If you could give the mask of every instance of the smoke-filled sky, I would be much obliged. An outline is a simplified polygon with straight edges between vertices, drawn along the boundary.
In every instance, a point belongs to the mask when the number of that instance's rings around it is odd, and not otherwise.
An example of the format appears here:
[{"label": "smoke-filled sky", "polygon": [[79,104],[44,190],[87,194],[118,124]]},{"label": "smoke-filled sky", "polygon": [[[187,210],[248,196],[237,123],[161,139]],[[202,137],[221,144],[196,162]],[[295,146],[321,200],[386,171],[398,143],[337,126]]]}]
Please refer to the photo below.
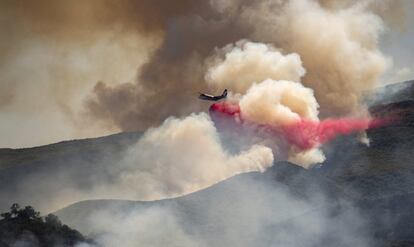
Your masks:
[{"label": "smoke-filled sky", "polygon": [[[294,0],[288,1],[270,0],[264,1],[225,0],[195,1],[188,0],[166,1],[132,0],[110,1],[7,1],[0,2],[0,121],[0,147],[22,147],[40,145],[67,139],[96,136],[122,131],[142,131],[159,124],[169,116],[185,116],[194,112],[205,111],[208,106],[196,98],[198,90],[216,93],[227,87],[235,93],[245,93],[250,83],[267,79],[300,81],[304,86],[313,89],[322,117],[354,114],[360,108],[361,96],[379,85],[414,78],[413,57],[409,54],[414,48],[413,17],[409,15],[413,9],[412,1],[376,1]],[[245,46],[247,40],[261,44],[259,48]],[[238,59],[245,62],[238,67]],[[278,64],[274,68],[268,64]]]},{"label": "smoke-filled sky", "polygon": [[[410,16],[414,6],[411,0],[179,0],[172,1],[154,0],[76,0],[44,0],[34,1],[6,0],[0,2],[0,147],[28,147],[69,139],[90,137],[125,131],[139,131],[143,134],[136,140],[122,148],[105,148],[94,154],[78,149],[83,152],[73,155],[68,151],[63,158],[46,155],[37,166],[31,171],[16,166],[4,172],[0,194],[0,209],[6,207],[10,201],[30,204],[44,212],[50,212],[79,201],[95,199],[157,200],[186,195],[203,189],[241,173],[256,171],[262,172],[284,159],[307,169],[325,160],[322,144],[341,134],[347,134],[369,128],[376,119],[371,119],[367,112],[364,97],[376,88],[385,84],[414,79],[414,59],[410,52],[414,50],[414,17]],[[222,205],[215,200],[198,206],[206,224],[197,224],[189,221],[189,226],[216,224],[227,236],[213,239],[186,235],[186,221],[182,221],[175,207],[156,208],[138,215],[131,211],[120,217],[109,212],[99,212],[90,219],[95,231],[108,232],[105,246],[113,246],[120,242],[127,246],[159,240],[164,245],[163,239],[171,233],[178,236],[177,246],[221,246],[250,246],[263,236],[262,227],[279,222],[288,215],[297,216],[317,207],[325,198],[317,192],[311,200],[299,200],[278,184],[247,179],[238,184],[230,181],[230,205]],[[346,246],[369,246],[357,226],[365,224],[357,211],[332,217],[328,214],[300,218],[293,231],[283,230],[277,239],[284,242],[288,233],[305,242],[331,234]],[[229,91],[227,99],[213,105],[197,98],[199,92],[220,94],[225,88]],[[142,222],[160,230],[164,238],[145,233]],[[117,226],[137,225],[133,231],[126,232]],[[293,241],[281,245],[297,246],[299,242]],[[331,232],[344,232],[337,236]]]}]

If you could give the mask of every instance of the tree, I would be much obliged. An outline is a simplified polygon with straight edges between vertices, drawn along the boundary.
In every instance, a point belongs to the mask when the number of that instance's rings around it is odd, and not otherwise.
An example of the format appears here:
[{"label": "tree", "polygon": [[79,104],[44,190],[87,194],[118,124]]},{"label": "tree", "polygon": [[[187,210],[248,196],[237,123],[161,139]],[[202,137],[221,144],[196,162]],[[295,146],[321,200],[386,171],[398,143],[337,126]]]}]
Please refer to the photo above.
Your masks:
[{"label": "tree", "polygon": [[20,208],[19,204],[15,203],[14,202],[10,208],[10,212],[12,217],[16,217],[17,216],[20,209]]},{"label": "tree", "polygon": [[48,214],[45,218],[45,223],[53,227],[57,228],[62,226],[62,224],[58,217],[57,216],[52,214]]},{"label": "tree", "polygon": [[22,209],[20,208],[19,204],[15,203],[10,207],[10,212],[1,213],[0,215],[6,220],[11,219],[15,219],[13,218],[24,220],[32,220],[41,221],[40,212],[36,211],[33,207],[29,206],[27,206]]},{"label": "tree", "polygon": [[93,241],[84,237],[81,233],[63,224],[56,215],[50,214],[43,218],[40,217],[40,213],[30,206],[26,206],[22,208],[16,203],[10,207],[10,211],[1,214],[2,219],[0,219],[0,246],[12,246],[17,241],[21,239],[24,234],[30,234],[34,239],[30,246],[34,245],[37,246],[76,246],[80,243],[87,243],[91,245]]},{"label": "tree", "polygon": [[6,220],[8,220],[12,218],[12,214],[9,212],[4,212],[6,213],[1,213],[0,216],[4,218]]},{"label": "tree", "polygon": [[17,217],[19,213],[20,209],[20,208],[19,204],[15,203],[10,207],[10,212],[5,212],[0,214],[0,216],[7,220],[13,218]]},{"label": "tree", "polygon": [[18,218],[26,220],[40,220],[40,213],[34,210],[34,208],[30,206],[27,206],[23,209],[18,210],[17,215]]}]

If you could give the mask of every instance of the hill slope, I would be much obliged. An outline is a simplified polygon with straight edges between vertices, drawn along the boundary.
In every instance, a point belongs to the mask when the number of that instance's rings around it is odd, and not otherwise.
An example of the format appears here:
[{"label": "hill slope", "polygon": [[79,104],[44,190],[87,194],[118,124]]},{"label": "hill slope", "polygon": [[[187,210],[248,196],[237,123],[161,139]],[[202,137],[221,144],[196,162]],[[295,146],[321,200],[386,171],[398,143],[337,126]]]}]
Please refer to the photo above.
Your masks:
[{"label": "hill slope", "polygon": [[[142,202],[102,200],[80,202],[58,211],[59,217],[69,225],[100,239],[103,232],[113,236],[105,241],[140,238],[140,242],[160,240],[160,246],[170,243],[162,241],[172,232],[189,246],[258,246],[257,240],[264,246],[274,245],[293,246],[332,246],[332,241],[337,246],[388,246],[394,243],[398,246],[414,242],[414,211],[414,169],[412,165],[414,141],[412,95],[414,82],[408,82],[401,86],[405,91],[391,90],[396,92],[383,101],[378,101],[371,109],[374,114],[383,115],[396,112],[403,117],[401,123],[368,132],[372,144],[368,147],[357,142],[353,136],[339,138],[326,147],[327,160],[322,166],[309,170],[287,163],[278,163],[264,173],[253,173],[240,175],[201,191],[183,197],[152,202]],[[139,139],[140,133],[128,133],[90,140],[72,141],[35,148],[18,150],[0,149],[0,209],[6,207],[13,201],[34,205],[43,203],[49,199],[54,199],[60,205],[48,205],[55,208],[69,203],[60,199],[72,194],[67,188],[86,188],[98,178],[108,176],[111,163],[121,159],[124,149]],[[137,237],[132,237],[119,229],[132,227],[129,233]],[[145,231],[149,227],[155,228],[150,233]],[[50,188],[50,184],[55,184],[56,188]]]},{"label": "hill slope", "polygon": [[[58,208],[74,201],[71,200],[66,202],[58,198],[65,198],[64,190],[71,189],[65,194],[70,194],[72,191],[90,187],[91,184],[96,182],[94,178],[107,176],[110,165],[121,159],[122,152],[139,139],[142,133],[122,133],[100,138],[68,141],[39,147],[20,149],[0,149],[0,211],[5,210],[9,207],[11,203],[17,202],[23,204],[31,205],[43,212],[47,212],[51,208]],[[50,208],[43,208],[42,203],[49,200]],[[51,200],[56,197],[56,203]]]},{"label": "hill slope", "polygon": [[[57,215],[70,225],[78,228],[89,235],[108,229],[96,228],[96,223],[104,215],[117,225],[122,225],[128,219],[134,219],[139,215],[146,215],[155,210],[162,210],[161,217],[173,216],[180,229],[191,236],[197,236],[197,243],[203,242],[208,246],[262,246],[244,239],[242,244],[227,236],[229,229],[249,239],[264,241],[267,245],[302,246],[331,246],[324,241],[334,242],[340,246],[392,246],[403,246],[414,242],[414,210],[414,169],[412,162],[414,155],[410,148],[413,144],[414,128],[396,126],[377,130],[370,133],[372,146],[368,148],[358,143],[352,138],[342,138],[336,141],[333,146],[347,147],[347,156],[339,149],[334,149],[323,167],[309,170],[287,163],[278,163],[264,173],[252,173],[239,175],[204,190],[182,197],[151,202],[115,201],[110,200],[81,202],[58,211]],[[320,229],[315,232],[307,230],[308,223]],[[297,234],[302,236],[297,243]],[[136,224],[141,224],[138,216]],[[353,238],[357,243],[348,240]],[[346,237],[346,241],[339,236]]]}]

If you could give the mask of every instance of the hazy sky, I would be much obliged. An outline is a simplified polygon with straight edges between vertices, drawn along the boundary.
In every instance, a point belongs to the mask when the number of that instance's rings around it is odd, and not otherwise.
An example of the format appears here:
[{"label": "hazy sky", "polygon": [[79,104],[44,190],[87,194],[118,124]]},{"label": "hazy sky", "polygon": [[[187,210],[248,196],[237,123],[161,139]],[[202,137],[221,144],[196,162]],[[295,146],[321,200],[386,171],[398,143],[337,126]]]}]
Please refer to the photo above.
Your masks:
[{"label": "hazy sky", "polygon": [[[120,128],[98,122],[85,121],[88,117],[84,107],[86,98],[91,94],[96,83],[103,80],[108,86],[135,80],[140,68],[161,44],[166,36],[169,40],[168,46],[176,43],[170,41],[181,34],[182,30],[172,28],[167,31],[161,29],[162,17],[167,16],[169,21],[195,7],[185,1],[178,1],[176,5],[158,9],[147,0],[138,1],[130,11],[126,0],[109,7],[93,2],[73,4],[69,1],[57,3],[44,0],[33,2],[4,1],[0,5],[0,83],[0,147],[27,147],[51,143],[63,140],[104,135],[120,131]],[[414,78],[414,58],[411,53],[414,49],[414,18],[411,14],[412,4],[407,0],[404,9],[406,17],[403,25],[388,25],[380,40],[381,50],[388,56],[393,59],[394,65],[383,77],[383,82],[395,82]],[[144,17],[140,18],[138,12],[146,13],[159,21],[148,22]],[[231,37],[225,37],[225,41],[237,42]],[[243,31],[239,32],[235,37],[243,37]],[[200,35],[199,40],[205,39]],[[174,32],[173,36],[167,32]]]},{"label": "hazy sky", "polygon": [[404,11],[404,24],[400,28],[390,27],[386,30],[383,36],[380,41],[381,48],[385,54],[393,58],[394,68],[389,71],[384,77],[384,82],[390,83],[414,79],[414,59],[412,55],[414,50],[414,29],[412,28],[414,25],[414,16],[410,13],[413,7],[413,2],[409,0],[404,1],[405,6]]}]

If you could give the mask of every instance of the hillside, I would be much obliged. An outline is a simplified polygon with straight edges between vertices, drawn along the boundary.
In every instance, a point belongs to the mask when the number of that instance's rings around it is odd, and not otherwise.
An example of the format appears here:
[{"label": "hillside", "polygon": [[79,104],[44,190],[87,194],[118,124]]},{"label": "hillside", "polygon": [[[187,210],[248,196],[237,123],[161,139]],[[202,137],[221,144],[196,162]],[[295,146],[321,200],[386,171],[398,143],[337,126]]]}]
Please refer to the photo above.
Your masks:
[{"label": "hillside", "polygon": [[[105,137],[90,139],[67,141],[49,145],[31,148],[17,149],[0,149],[0,210],[6,210],[12,203],[17,202],[32,205],[42,211],[46,210],[39,206],[41,201],[49,200],[51,205],[52,203],[50,198],[59,197],[65,188],[81,189],[89,186],[93,181],[93,176],[106,176],[106,170],[110,164],[121,158],[120,156],[123,150],[139,139],[142,133],[122,133]],[[66,202],[58,206],[64,206]],[[58,179],[59,184],[55,183]],[[50,184],[56,185],[51,187]]]},{"label": "hillside", "polygon": [[[216,228],[220,219],[211,220],[211,215],[205,213],[207,208],[214,208],[219,216],[220,209],[225,211],[229,208],[237,208],[235,204],[243,202],[251,209],[262,207],[260,197],[263,191],[274,193],[275,197],[287,194],[299,200],[310,201],[309,206],[289,213],[292,218],[302,214],[318,214],[322,211],[347,210],[347,205],[342,204],[343,200],[353,204],[352,208],[356,207],[367,221],[365,227],[370,229],[369,236],[381,242],[385,239],[390,242],[406,241],[414,243],[414,227],[410,227],[414,221],[414,212],[411,208],[414,204],[414,169],[412,162],[414,155],[411,151],[414,129],[402,126],[385,128],[370,132],[372,146],[368,148],[356,142],[351,138],[342,138],[336,141],[334,146],[347,145],[347,155],[336,149],[329,156],[327,163],[322,167],[311,170],[307,170],[288,163],[278,163],[264,173],[253,173],[240,175],[201,191],[180,198],[151,202],[99,201],[87,201],[75,204],[56,213],[70,225],[78,227],[84,232],[91,233],[92,226],[87,224],[89,216],[97,212],[109,210],[113,214],[120,214],[138,211],[144,211],[150,208],[165,207],[177,214],[179,219],[194,227],[204,234],[219,234],[208,232],[217,230]],[[288,215],[278,216],[272,222],[281,222],[279,228],[286,224],[282,219]],[[273,204],[277,205],[277,197],[265,202],[267,208]],[[313,198],[320,196],[324,198],[315,202]],[[334,159],[340,155],[342,160]],[[317,207],[317,212],[312,211]]]},{"label": "hillside", "polygon": [[[346,219],[356,217],[364,220],[355,224],[355,228],[375,246],[411,246],[414,242],[414,210],[414,168],[412,164],[414,154],[410,151],[413,144],[414,127],[393,126],[372,131],[369,134],[372,142],[369,148],[349,137],[339,138],[331,147],[333,151],[329,154],[327,162],[322,167],[309,170],[287,163],[277,163],[263,174],[259,173],[242,174],[201,191],[183,197],[152,202],[115,201],[109,200],[79,202],[55,213],[70,225],[77,227],[83,232],[94,235],[96,229],[93,225],[95,221],[94,216],[100,214],[117,215],[121,218],[129,218],[131,214],[140,213],[145,214],[148,210],[162,208],[175,216],[185,230],[194,234],[208,243],[207,245],[222,246],[225,231],[228,227],[236,229],[243,235],[256,239],[266,239],[274,244],[280,244],[280,236],[268,239],[272,235],[262,234],[253,237],[249,231],[255,231],[247,226],[252,219],[245,214],[254,212],[253,220],[262,222],[264,216],[266,224],[263,231],[282,231],[287,228],[302,229],[303,217],[307,217],[312,221],[326,221],[337,226],[330,228],[323,228],[322,232],[315,233],[316,240],[308,236],[303,241],[315,241],[303,246],[331,246],[320,242],[329,236],[340,234],[343,228],[348,229]],[[292,241],[293,236],[288,235],[283,241]],[[283,214],[271,212],[277,210],[283,210]],[[330,241],[342,241],[335,236]],[[345,151],[338,148],[344,146],[348,147]],[[342,246],[352,246],[347,241]],[[213,236],[221,241],[215,242]],[[227,246],[235,244],[230,241]],[[354,233],[353,238],[360,235]],[[297,241],[291,246],[297,246]],[[240,228],[240,224],[246,227]]]},{"label": "hillside", "polygon": [[134,142],[140,137],[141,133],[132,132],[128,133],[126,132],[103,137],[77,140],[62,141],[58,143],[42,146],[30,148],[13,149],[9,148],[0,148],[0,170],[4,170],[12,167],[46,163],[51,160],[61,159],[63,160],[69,157],[73,157],[74,154],[82,156],[83,155],[90,154],[93,156],[100,156],[105,155],[105,151],[108,150],[117,151],[129,145]]},{"label": "hillside", "polygon": [[[272,245],[295,246],[330,246],[333,240],[337,246],[412,246],[414,242],[414,168],[412,164],[414,157],[413,98],[414,81],[388,87],[378,94],[382,100],[372,100],[371,112],[379,117],[397,113],[401,120],[390,126],[368,131],[371,142],[369,147],[358,142],[354,136],[341,137],[324,147],[327,158],[323,165],[309,170],[284,162],[278,163],[263,173],[252,173],[239,175],[203,190],[182,197],[150,202],[103,200],[81,201],[55,212],[68,225],[99,239],[104,232],[118,231],[108,227],[112,224],[120,226],[141,225],[146,216],[150,215],[155,228],[162,228],[171,220],[172,227],[153,236],[157,239],[163,238],[178,228],[180,233],[207,246],[268,246]],[[64,142],[47,146],[25,149],[0,149],[0,210],[15,202],[37,206],[51,199],[49,208],[59,208],[71,203],[58,199],[72,195],[66,188],[77,189],[87,188],[101,178],[108,178],[112,163],[122,159],[123,150],[139,139],[141,133],[125,133],[101,138]],[[98,215],[106,215],[111,223],[104,224]],[[76,202],[89,198],[70,198]],[[391,91],[390,95],[384,96],[384,91]],[[49,184],[57,184],[52,189]],[[132,230],[130,234],[140,234]],[[302,236],[296,241],[297,235]],[[136,218],[140,220],[131,223]],[[256,243],[260,240],[262,245]]]}]

